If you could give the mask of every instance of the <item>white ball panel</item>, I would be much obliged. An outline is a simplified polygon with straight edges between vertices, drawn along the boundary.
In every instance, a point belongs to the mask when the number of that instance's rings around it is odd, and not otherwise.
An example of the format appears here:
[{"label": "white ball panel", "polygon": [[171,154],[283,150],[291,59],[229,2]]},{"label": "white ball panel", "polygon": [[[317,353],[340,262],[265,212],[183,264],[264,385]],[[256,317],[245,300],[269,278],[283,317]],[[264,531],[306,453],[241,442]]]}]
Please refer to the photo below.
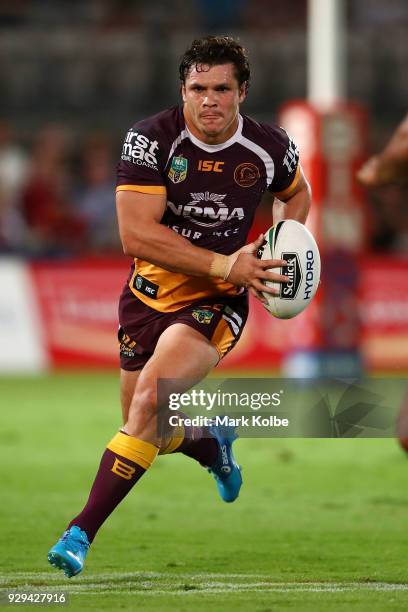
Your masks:
[{"label": "white ball panel", "polygon": [[[289,262],[287,267],[282,268],[282,273],[290,277],[288,283],[275,283],[266,281],[266,285],[279,289],[279,295],[275,296],[267,293],[263,294],[269,303],[265,306],[275,317],[285,319],[292,318],[304,310],[313,298],[317,290],[320,279],[320,254],[314,238],[308,229],[302,224],[293,220],[286,220],[280,222],[268,230],[265,234],[266,243],[258,251],[257,256],[264,260],[269,259],[284,259]],[[271,271],[279,272],[276,268]]]}]

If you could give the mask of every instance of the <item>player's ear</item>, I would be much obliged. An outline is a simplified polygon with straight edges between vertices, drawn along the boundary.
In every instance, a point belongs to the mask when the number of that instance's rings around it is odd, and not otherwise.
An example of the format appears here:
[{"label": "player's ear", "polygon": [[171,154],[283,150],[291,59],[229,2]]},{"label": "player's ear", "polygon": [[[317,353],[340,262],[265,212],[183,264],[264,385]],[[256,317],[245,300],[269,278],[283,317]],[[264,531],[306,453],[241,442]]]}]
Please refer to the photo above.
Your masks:
[{"label": "player's ear", "polygon": [[181,93],[183,101],[184,102],[186,102],[186,91],[185,84],[183,83],[181,83]]},{"label": "player's ear", "polygon": [[247,82],[244,82],[239,88],[239,103],[241,103],[245,100],[247,93]]}]

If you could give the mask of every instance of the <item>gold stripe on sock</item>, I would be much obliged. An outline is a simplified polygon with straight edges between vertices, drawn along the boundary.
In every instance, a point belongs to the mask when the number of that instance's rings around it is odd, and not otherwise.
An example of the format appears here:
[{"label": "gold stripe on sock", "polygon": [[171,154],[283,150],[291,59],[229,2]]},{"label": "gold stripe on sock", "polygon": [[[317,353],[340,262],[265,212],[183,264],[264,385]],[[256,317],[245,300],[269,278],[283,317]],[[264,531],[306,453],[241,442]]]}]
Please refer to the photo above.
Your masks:
[{"label": "gold stripe on sock", "polygon": [[168,441],[167,445],[159,449],[159,455],[169,454],[177,450],[182,443],[185,437],[184,432],[184,425],[177,425],[174,430],[174,434],[172,437],[167,439]]},{"label": "gold stripe on sock", "polygon": [[118,432],[106,447],[116,454],[129,460],[139,465],[147,470],[151,465],[156,457],[159,449],[152,444],[125,434],[121,432]]}]

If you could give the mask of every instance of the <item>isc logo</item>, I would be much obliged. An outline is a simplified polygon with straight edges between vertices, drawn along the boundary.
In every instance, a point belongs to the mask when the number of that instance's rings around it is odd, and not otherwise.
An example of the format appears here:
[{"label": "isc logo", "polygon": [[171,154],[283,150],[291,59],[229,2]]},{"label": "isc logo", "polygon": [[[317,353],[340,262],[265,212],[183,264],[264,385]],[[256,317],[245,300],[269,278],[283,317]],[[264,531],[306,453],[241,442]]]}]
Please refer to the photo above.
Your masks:
[{"label": "isc logo", "polygon": [[205,172],[212,172],[210,171],[222,173],[223,171],[222,165],[223,166],[225,162],[222,162],[218,161],[214,162],[211,160],[200,160],[198,163],[198,170]]}]

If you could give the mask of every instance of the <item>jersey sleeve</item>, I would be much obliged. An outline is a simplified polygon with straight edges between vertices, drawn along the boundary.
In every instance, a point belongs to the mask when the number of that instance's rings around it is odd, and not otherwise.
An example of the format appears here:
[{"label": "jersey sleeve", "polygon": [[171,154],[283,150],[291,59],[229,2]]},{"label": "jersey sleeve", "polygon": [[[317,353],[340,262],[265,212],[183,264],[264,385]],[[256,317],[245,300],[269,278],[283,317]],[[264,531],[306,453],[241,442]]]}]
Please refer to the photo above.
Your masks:
[{"label": "jersey sleeve", "polygon": [[274,131],[273,153],[274,169],[274,177],[268,189],[278,198],[284,198],[290,194],[296,186],[300,177],[299,151],[297,145],[282,127],[276,127]]},{"label": "jersey sleeve", "polygon": [[163,147],[152,131],[146,128],[140,129],[136,126],[128,131],[124,141],[120,160],[117,165],[117,171],[116,192],[121,191],[135,191],[148,194],[165,194],[166,190],[162,159],[163,157]]}]

